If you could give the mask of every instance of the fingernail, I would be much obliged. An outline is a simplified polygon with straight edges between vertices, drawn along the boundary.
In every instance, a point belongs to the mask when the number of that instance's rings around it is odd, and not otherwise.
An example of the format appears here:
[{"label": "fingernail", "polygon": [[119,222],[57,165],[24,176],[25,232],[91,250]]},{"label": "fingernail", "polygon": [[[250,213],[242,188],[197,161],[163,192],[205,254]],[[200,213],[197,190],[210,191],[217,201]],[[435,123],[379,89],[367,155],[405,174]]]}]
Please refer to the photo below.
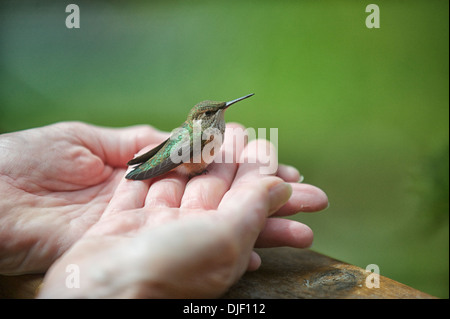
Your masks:
[{"label": "fingernail", "polygon": [[271,188],[270,188],[269,192],[270,208],[269,215],[277,210],[288,201],[292,193],[292,188],[290,184],[286,183],[283,182],[276,185]]},{"label": "fingernail", "polygon": [[302,183],[304,180],[304,175],[300,175],[300,177],[298,181],[298,183]]}]

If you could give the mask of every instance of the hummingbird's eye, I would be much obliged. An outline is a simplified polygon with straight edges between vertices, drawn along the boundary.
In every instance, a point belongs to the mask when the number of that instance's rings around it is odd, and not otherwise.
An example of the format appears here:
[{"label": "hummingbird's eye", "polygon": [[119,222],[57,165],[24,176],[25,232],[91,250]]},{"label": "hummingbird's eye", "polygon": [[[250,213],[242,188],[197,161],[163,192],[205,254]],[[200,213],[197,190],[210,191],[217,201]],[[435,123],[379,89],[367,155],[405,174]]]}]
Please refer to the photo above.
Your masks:
[{"label": "hummingbird's eye", "polygon": [[209,117],[209,116],[213,116],[215,112],[213,111],[206,111],[204,114]]}]

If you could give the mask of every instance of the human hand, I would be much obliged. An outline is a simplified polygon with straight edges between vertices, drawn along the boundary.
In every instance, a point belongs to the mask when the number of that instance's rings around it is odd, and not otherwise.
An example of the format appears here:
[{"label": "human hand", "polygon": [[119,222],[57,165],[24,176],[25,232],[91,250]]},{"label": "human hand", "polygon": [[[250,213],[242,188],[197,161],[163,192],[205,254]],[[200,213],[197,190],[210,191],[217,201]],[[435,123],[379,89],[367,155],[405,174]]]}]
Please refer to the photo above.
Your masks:
[{"label": "human hand", "polygon": [[[157,144],[169,135],[144,126],[121,129],[102,128],[80,123],[60,123],[54,125],[0,136],[0,150],[4,155],[0,157],[0,189],[4,195],[0,201],[0,272],[11,274],[45,271],[52,262],[62,254],[93,225],[97,222],[105,211],[117,186],[125,173],[125,164],[139,149],[148,144]],[[263,247],[282,245],[300,246],[307,245],[312,239],[312,234],[307,228],[296,226],[291,221],[270,219],[255,244]],[[288,203],[276,213],[282,215],[291,214],[301,210],[308,211],[319,210],[327,206],[326,196],[319,190],[311,186],[292,183],[293,193]],[[278,175],[289,182],[296,182],[300,177],[295,169],[280,165]],[[156,194],[153,186],[154,200],[164,202],[164,191],[162,186]],[[132,195],[137,187],[143,182],[129,182],[130,191]],[[116,192],[115,197],[127,200],[127,192]],[[167,188],[167,194],[180,189],[175,182],[172,186]],[[191,195],[196,193],[194,185],[204,185],[191,182],[189,187]],[[253,261],[249,267],[257,268],[258,257],[253,255]],[[212,195],[203,198],[215,202],[220,197]],[[227,164],[220,164],[222,168],[231,167]],[[302,238],[300,228],[306,230]],[[196,178],[209,177],[210,173]],[[167,179],[166,187],[172,183]],[[205,184],[208,190],[214,190]],[[195,202],[195,198],[187,201]],[[159,185],[164,185],[161,179]]]},{"label": "human hand", "polygon": [[43,127],[7,134],[0,135],[0,232],[0,274],[17,274],[35,272],[43,272],[99,219],[106,208],[114,192],[126,169],[126,162],[139,150],[149,144],[157,143],[166,138],[167,134],[147,126],[138,126],[120,129],[104,128],[77,122],[65,122]]},{"label": "human hand", "polygon": [[[198,176],[190,180],[174,172],[152,181],[137,182],[122,180],[101,218],[47,273],[40,297],[218,297],[248,269],[256,269],[261,261],[251,249],[255,246],[268,247],[282,245],[301,247],[310,246],[313,232],[306,226],[294,221],[267,217],[272,214],[285,215],[300,211],[299,203],[310,210],[319,210],[327,205],[326,195],[315,187],[296,183],[284,184],[280,178],[262,176],[259,172],[260,163],[257,159],[256,164],[212,164],[207,175]],[[81,280],[79,289],[70,289],[66,285],[67,265],[77,265]],[[257,147],[268,147],[267,141],[254,141],[247,146],[246,151],[234,150],[238,155],[258,158]],[[297,181],[299,177],[296,170],[282,165],[278,174],[287,180]],[[231,150],[224,144],[223,151]],[[231,140],[225,138],[225,143]]]}]

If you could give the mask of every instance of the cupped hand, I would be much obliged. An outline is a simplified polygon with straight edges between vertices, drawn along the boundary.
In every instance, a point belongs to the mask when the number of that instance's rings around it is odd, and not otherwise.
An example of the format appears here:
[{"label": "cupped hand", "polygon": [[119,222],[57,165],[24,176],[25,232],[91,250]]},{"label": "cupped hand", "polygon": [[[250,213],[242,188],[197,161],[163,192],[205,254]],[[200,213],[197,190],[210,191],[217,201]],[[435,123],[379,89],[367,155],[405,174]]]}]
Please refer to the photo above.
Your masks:
[{"label": "cupped hand", "polygon": [[148,126],[140,126],[118,129],[98,127],[78,122],[65,122],[38,128],[0,135],[0,274],[16,274],[45,271],[51,264],[92,226],[96,223],[105,210],[114,192],[126,169],[126,162],[139,150],[149,144],[156,143],[167,137],[166,133],[160,132]]},{"label": "cupped hand", "polygon": [[[161,227],[195,222],[202,215],[209,216],[218,209],[229,190],[250,187],[246,183],[257,182],[263,178],[256,169],[257,165],[245,164],[213,164],[208,168],[209,173],[189,180],[172,172],[161,178],[140,182],[123,180],[126,163],[135,153],[146,145],[155,145],[168,136],[164,133],[144,126],[121,129],[102,128],[80,123],[60,123],[54,125],[0,136],[0,189],[4,195],[0,203],[1,210],[0,249],[1,260],[0,272],[13,274],[44,271],[75,242],[83,236],[78,247],[94,238],[95,247],[115,236],[130,238],[139,238],[151,230],[168,234]],[[280,165],[277,175],[291,184],[292,196],[274,215],[287,215],[302,211],[317,211],[327,206],[326,194],[313,186],[295,183],[300,178],[296,169]],[[255,242],[255,246],[266,247],[285,245],[304,247],[311,243],[312,233],[307,226],[289,220],[270,218],[264,225]],[[231,147],[223,147],[223,152],[234,152],[236,157],[248,156],[242,150]],[[258,267],[259,261],[255,253],[246,267],[253,269]],[[259,142],[253,142],[246,149]]]},{"label": "cupped hand", "polygon": [[[174,298],[217,297],[223,293],[248,269],[257,269],[261,260],[252,250],[254,246],[267,247],[285,245],[297,247],[310,246],[313,232],[305,225],[291,220],[267,217],[275,215],[289,215],[302,209],[312,211],[324,208],[327,203],[325,194],[314,186],[298,184],[299,175],[295,169],[282,165],[277,173],[280,177],[261,175],[260,170],[263,165],[260,150],[272,147],[266,140],[256,140],[245,146],[236,146],[228,132],[237,125],[229,125],[221,155],[240,160],[229,163],[214,163],[208,167],[208,173],[190,179],[175,172],[147,181],[135,181],[121,180],[108,206],[100,219],[47,273],[40,297],[123,297],[127,298],[146,297]],[[79,289],[72,289],[66,285],[67,267],[77,266],[80,277]],[[270,161],[277,161],[275,152],[271,152]]]}]

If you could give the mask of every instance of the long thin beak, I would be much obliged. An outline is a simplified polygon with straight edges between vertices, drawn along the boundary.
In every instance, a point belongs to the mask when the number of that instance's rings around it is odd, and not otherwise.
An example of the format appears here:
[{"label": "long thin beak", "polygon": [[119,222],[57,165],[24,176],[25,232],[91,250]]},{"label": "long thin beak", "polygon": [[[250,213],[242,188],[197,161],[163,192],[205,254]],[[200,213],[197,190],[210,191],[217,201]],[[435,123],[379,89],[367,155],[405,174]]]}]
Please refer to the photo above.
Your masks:
[{"label": "long thin beak", "polygon": [[224,109],[228,108],[230,106],[235,103],[252,96],[255,94],[253,93],[252,93],[234,100],[227,102],[226,103]]}]

